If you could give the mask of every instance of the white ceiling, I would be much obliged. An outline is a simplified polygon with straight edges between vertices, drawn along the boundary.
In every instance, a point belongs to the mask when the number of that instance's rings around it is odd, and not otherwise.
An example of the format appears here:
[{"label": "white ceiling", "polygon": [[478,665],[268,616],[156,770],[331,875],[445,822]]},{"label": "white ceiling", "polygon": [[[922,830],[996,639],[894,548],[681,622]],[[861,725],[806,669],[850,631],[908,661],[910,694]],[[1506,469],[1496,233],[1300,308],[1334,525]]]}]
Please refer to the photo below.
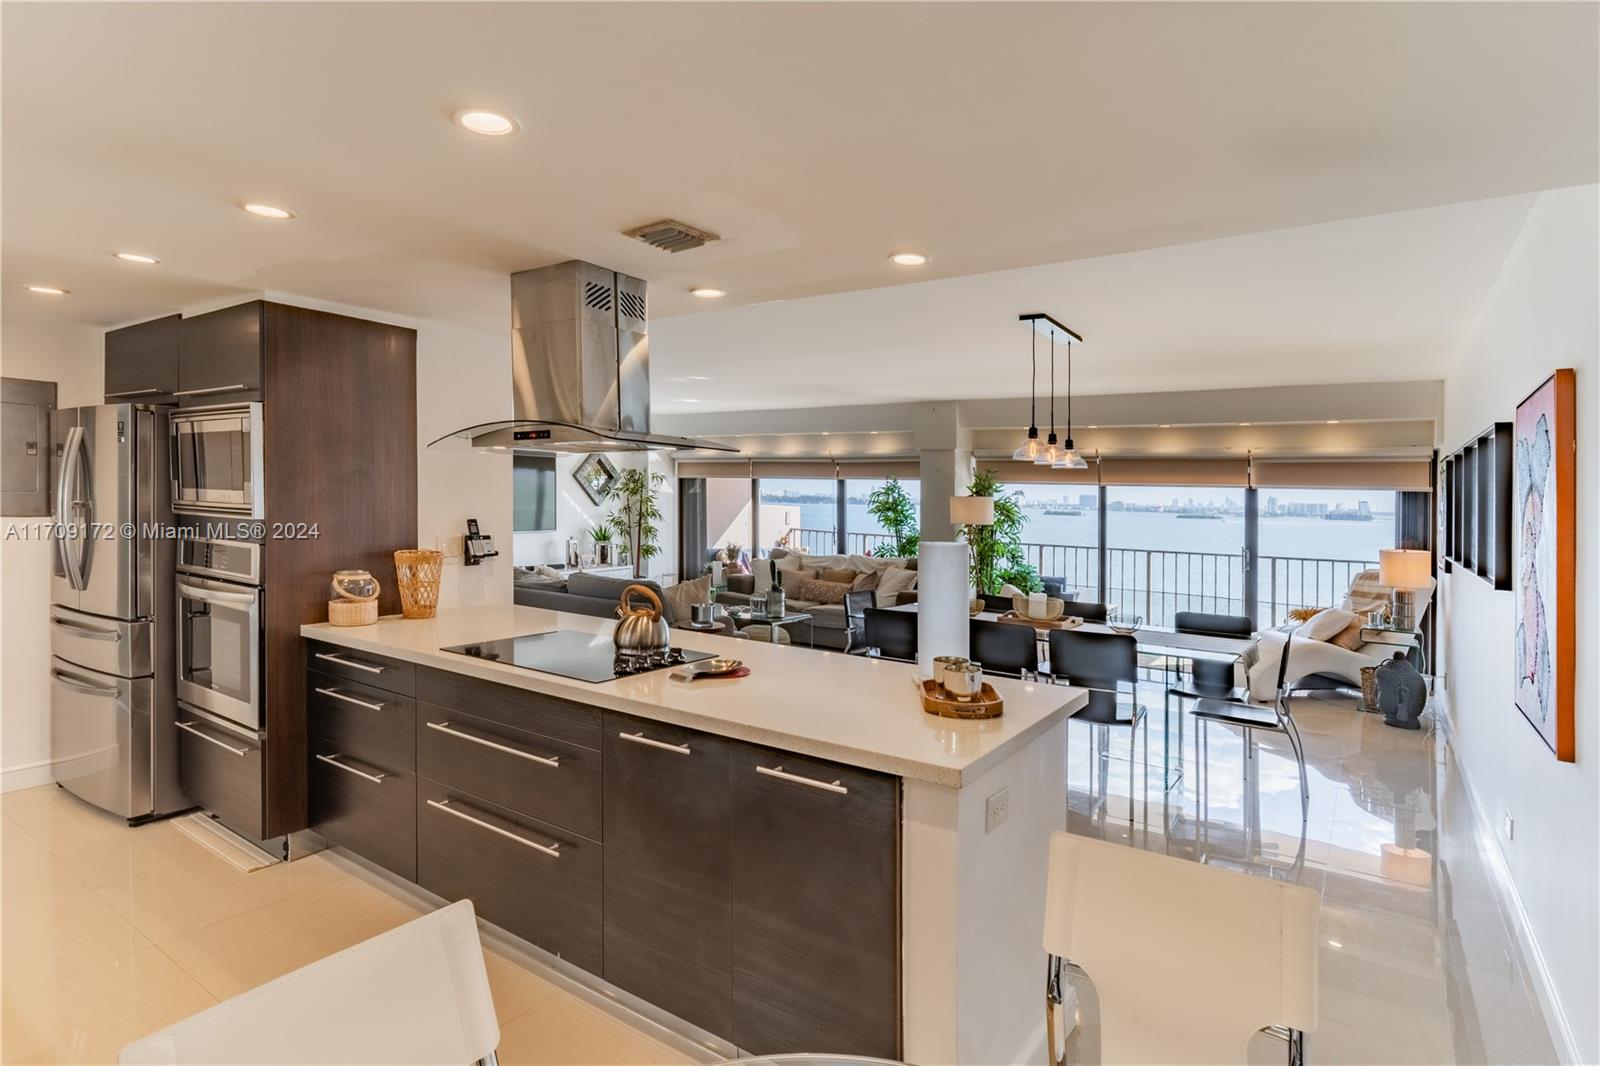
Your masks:
[{"label": "white ceiling", "polygon": [[[1211,347],[1273,355],[1264,375],[1345,375],[1348,365],[1302,365],[1335,349],[1282,344],[1309,335],[1372,340],[1371,362],[1435,358],[1521,203],[1462,208],[1464,230],[1426,214],[1332,230],[1271,231],[1595,181],[1600,162],[1596,4],[396,4],[3,4],[3,211],[0,256],[6,316],[112,325],[265,289],[498,332],[507,329],[506,273],[578,256],[650,279],[662,401],[687,398],[662,377],[723,374],[796,349],[768,327],[779,322],[831,346],[802,352],[871,377],[891,355],[828,341],[835,305],[804,298],[869,289],[882,310],[851,312],[889,327],[899,285],[1255,233],[1261,243],[1189,245],[1146,260],[1101,259],[1097,276],[1039,274],[1031,298],[1088,332],[1102,369],[1085,360],[1085,387],[1115,359],[1147,386],[1175,387],[1204,348],[1168,343],[1187,328]],[[966,391],[989,380],[982,332],[955,348],[928,342],[888,369],[901,381],[935,380]],[[617,231],[665,215],[721,232],[723,242],[674,257],[620,237]],[[1002,288],[1028,275],[1005,274],[944,291],[975,322],[1020,309]],[[447,116],[464,104],[500,108],[522,121],[519,136],[490,140],[462,132]],[[265,223],[236,210],[242,199],[288,205],[299,218]],[[717,313],[672,320],[705,307],[686,293],[698,283],[729,290]],[[1344,291],[1361,277],[1381,277],[1412,306],[1384,308],[1377,285]],[[920,271],[891,266],[885,255],[906,247],[934,256]],[[72,295],[50,300],[20,290],[27,283],[60,284]],[[160,256],[156,268],[117,262],[116,249]],[[1262,295],[1203,284],[1211,269]],[[928,285],[902,297],[926,317]],[[1285,307],[1286,271],[1308,280]],[[780,307],[825,313],[795,326]],[[857,386],[839,380],[827,394],[840,403]],[[1196,315],[1226,305],[1228,322]]]},{"label": "white ceiling", "polygon": [[[1020,312],[1049,312],[1086,339],[1074,349],[1072,388],[1079,396],[1330,383],[1433,380],[1443,377],[1500,270],[1535,198],[1526,195],[1200,242],[1146,251],[665,319],[651,324],[655,410],[681,412],[832,406],[957,398],[1027,396],[1033,333],[1016,319]],[[1048,343],[1039,341],[1040,394],[1048,393]],[[1065,347],[1058,349],[1058,392],[1065,393]]]}]

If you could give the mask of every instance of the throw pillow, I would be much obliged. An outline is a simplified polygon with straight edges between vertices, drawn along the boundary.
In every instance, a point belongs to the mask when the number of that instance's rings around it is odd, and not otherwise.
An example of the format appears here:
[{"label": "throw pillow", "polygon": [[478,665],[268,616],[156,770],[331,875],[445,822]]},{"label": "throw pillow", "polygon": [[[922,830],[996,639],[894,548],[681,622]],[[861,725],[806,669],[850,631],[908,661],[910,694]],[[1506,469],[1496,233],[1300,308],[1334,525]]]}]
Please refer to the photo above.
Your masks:
[{"label": "throw pillow", "polygon": [[842,604],[846,595],[850,590],[850,585],[818,579],[804,579],[799,581],[790,594],[797,601],[803,601],[818,604]]},{"label": "throw pillow", "polygon": [[862,591],[875,590],[879,583],[881,575],[878,571],[860,573],[856,576],[851,585],[851,591]]},{"label": "throw pillow", "polygon": [[1004,583],[999,591],[998,595],[1008,600],[1025,595],[1025,593],[1010,583]]},{"label": "throw pillow", "polygon": [[1351,651],[1357,651],[1364,642],[1361,635],[1363,626],[1359,618],[1329,640],[1330,643]]},{"label": "throw pillow", "polygon": [[664,590],[663,595],[663,606],[669,625],[689,620],[690,615],[690,604],[707,602],[710,596],[711,576],[706,575],[691,581],[681,582]]},{"label": "throw pillow", "polygon": [[900,593],[914,590],[918,575],[916,571],[904,568],[892,568],[884,572],[881,576],[875,592],[875,605],[884,608],[896,606]]},{"label": "throw pillow", "polygon": [[1319,612],[1295,631],[1296,636],[1315,641],[1328,642],[1347,628],[1357,617],[1351,612],[1335,608],[1330,608]]},{"label": "throw pillow", "polygon": [[820,580],[828,582],[852,585],[858,573],[851,569],[842,569],[823,568],[820,573]]}]

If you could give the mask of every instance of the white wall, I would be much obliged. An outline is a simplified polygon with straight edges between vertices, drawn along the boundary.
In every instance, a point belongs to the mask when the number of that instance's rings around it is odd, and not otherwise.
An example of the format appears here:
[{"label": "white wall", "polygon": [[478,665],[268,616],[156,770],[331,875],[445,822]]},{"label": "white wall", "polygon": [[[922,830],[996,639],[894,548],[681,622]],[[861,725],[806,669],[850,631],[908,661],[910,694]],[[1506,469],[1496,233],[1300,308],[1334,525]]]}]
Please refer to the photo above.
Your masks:
[{"label": "white wall", "polygon": [[[48,606],[50,602],[50,543],[36,539],[17,539],[0,536],[0,674],[0,791],[50,782]],[[57,407],[83,406],[103,402],[103,344],[101,331],[88,327],[7,321],[0,325],[0,376],[57,381]],[[48,522],[47,518],[5,516],[0,522],[4,528]]]},{"label": "white wall", "polygon": [[[1600,1062],[1600,968],[1596,948],[1600,940],[1600,830],[1600,695],[1597,691],[1597,604],[1600,600],[1596,485],[1600,485],[1600,332],[1597,328],[1597,295],[1600,291],[1596,236],[1600,229],[1600,185],[1542,193],[1445,383],[1442,447],[1450,450],[1495,421],[1510,421],[1517,403],[1559,367],[1577,369],[1578,515],[1577,618],[1577,762],[1560,764],[1513,704],[1513,596],[1457,570],[1442,591],[1447,687],[1455,729],[1454,744],[1468,784],[1494,831],[1534,942],[1535,968],[1541,970],[1552,994],[1555,1029],[1569,1061]],[[1501,823],[1507,811],[1515,816],[1515,838],[1506,840]]]}]

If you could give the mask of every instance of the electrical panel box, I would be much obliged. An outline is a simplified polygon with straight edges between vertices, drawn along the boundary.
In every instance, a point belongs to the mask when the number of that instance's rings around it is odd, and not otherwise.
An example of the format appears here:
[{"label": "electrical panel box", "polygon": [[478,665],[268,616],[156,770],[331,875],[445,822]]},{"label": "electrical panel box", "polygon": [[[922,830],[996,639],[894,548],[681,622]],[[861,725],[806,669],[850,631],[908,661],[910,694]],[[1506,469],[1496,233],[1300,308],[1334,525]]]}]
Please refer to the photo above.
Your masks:
[{"label": "electrical panel box", "polygon": [[46,516],[50,514],[50,419],[56,404],[57,386],[55,382],[13,378],[0,378],[0,514],[7,516]]}]

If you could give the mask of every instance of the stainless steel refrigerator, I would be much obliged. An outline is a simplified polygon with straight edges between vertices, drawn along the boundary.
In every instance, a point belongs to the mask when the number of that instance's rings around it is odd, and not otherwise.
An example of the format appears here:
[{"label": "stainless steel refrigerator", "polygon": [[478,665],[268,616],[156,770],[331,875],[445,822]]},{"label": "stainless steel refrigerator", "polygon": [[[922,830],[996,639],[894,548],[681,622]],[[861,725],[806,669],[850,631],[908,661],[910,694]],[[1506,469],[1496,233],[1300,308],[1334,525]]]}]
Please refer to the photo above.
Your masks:
[{"label": "stainless steel refrigerator", "polygon": [[133,823],[190,807],[179,790],[175,729],[175,601],[174,538],[163,529],[172,525],[167,412],[164,408],[125,403],[57,410],[52,418],[52,510],[57,529],[53,559],[51,630],[51,753],[56,781],[85,800]]}]

